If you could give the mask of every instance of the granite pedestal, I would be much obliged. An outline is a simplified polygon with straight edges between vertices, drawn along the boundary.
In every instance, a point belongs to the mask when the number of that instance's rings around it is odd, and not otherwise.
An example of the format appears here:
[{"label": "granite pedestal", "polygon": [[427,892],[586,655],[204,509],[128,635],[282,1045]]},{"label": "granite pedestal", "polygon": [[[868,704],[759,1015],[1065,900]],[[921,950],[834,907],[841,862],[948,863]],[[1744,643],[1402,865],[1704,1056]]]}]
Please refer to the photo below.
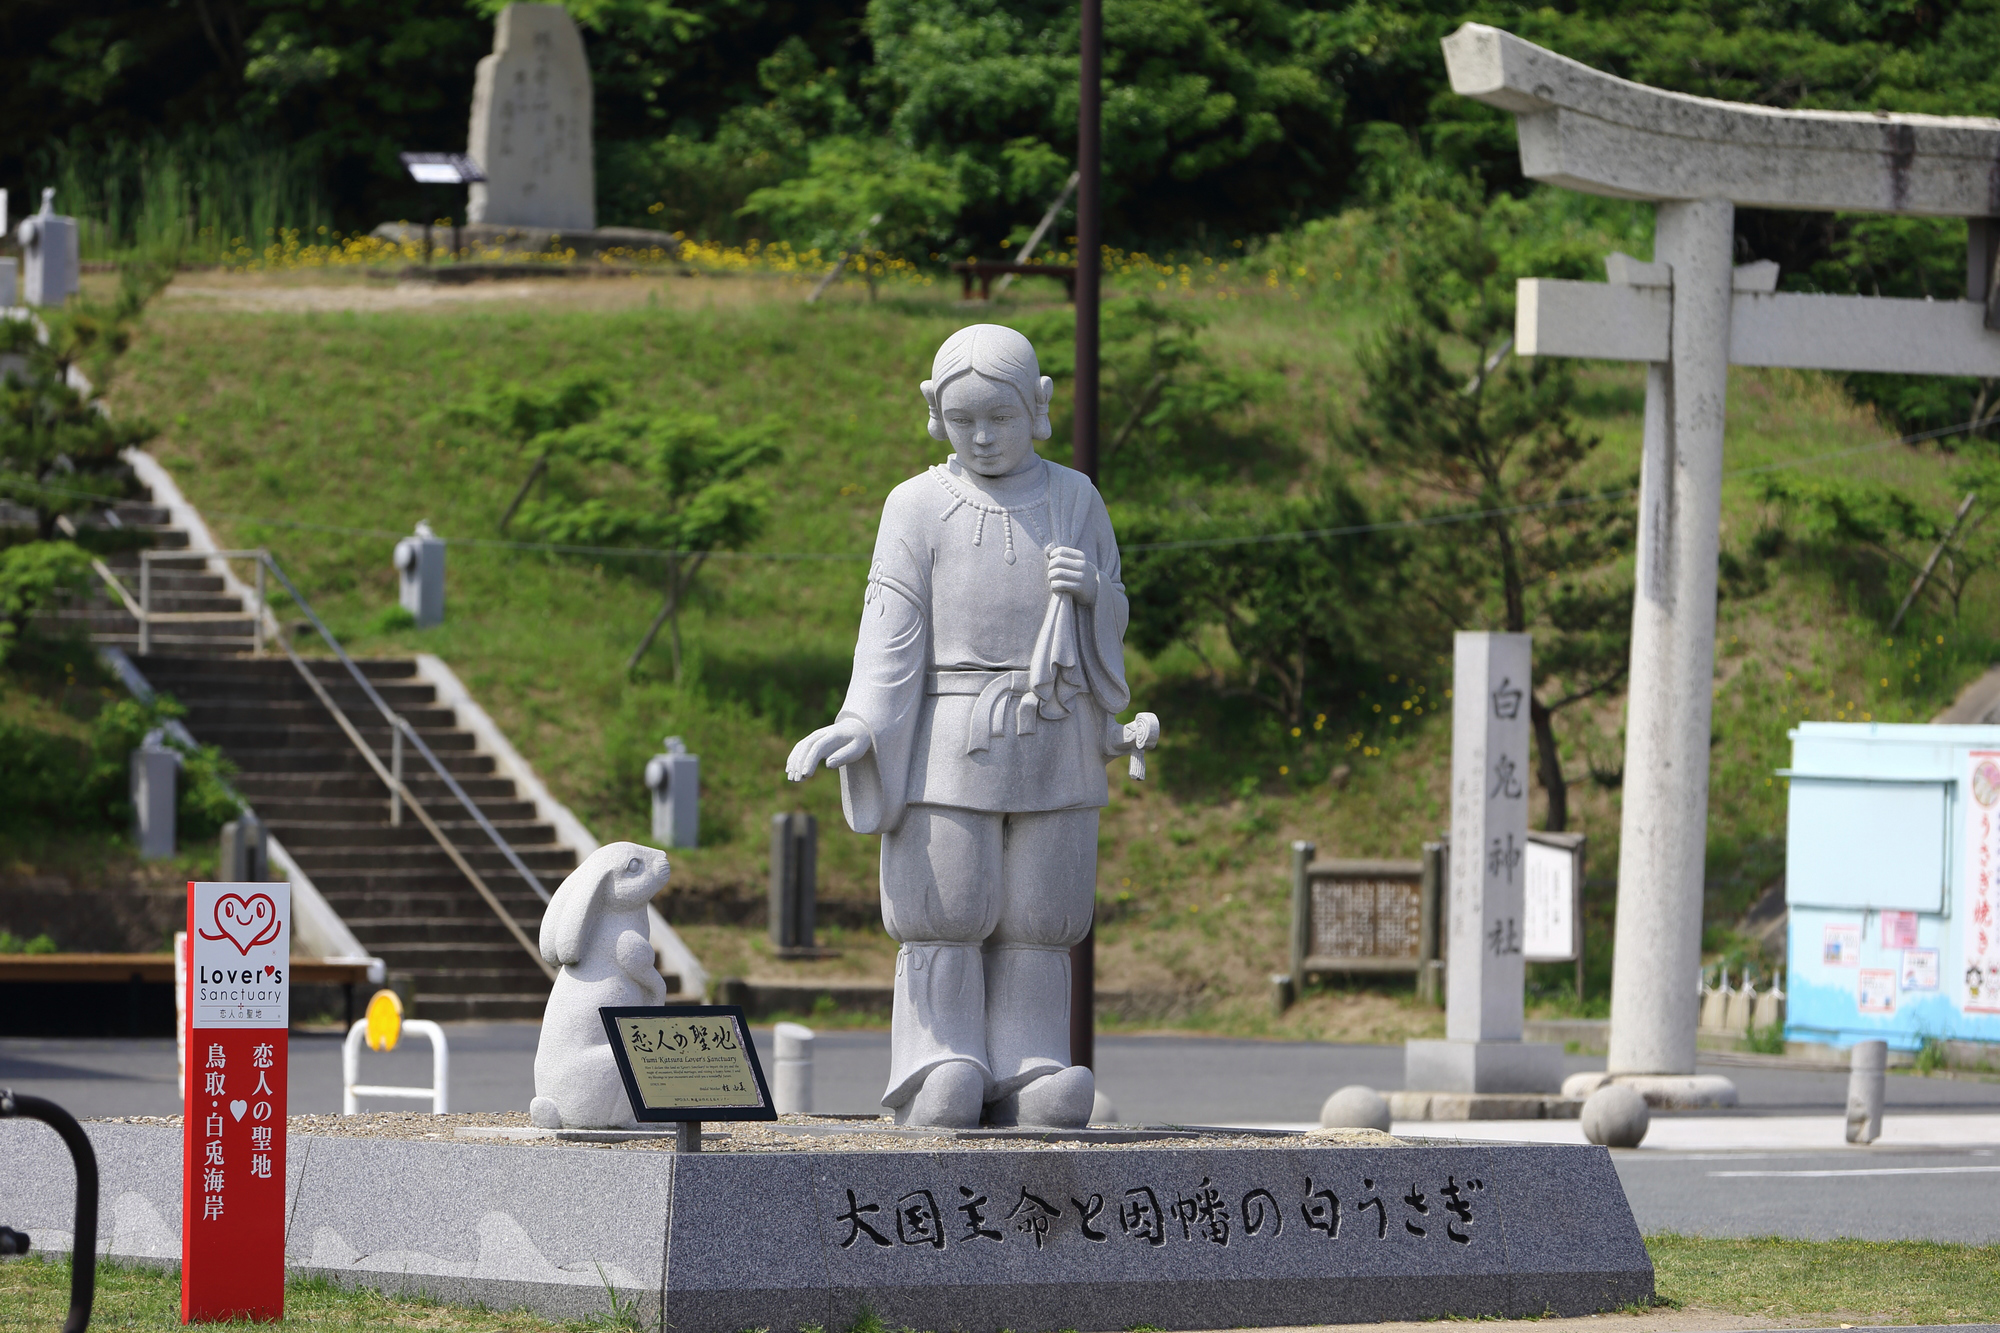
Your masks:
[{"label": "granite pedestal", "polygon": [[[847,1327],[868,1310],[893,1327],[946,1330],[1248,1327],[1485,1315],[1586,1314],[1649,1299],[1654,1274],[1607,1152],[1594,1148],[1438,1144],[1331,1146],[1304,1135],[1255,1141],[1212,1134],[1108,1145],[885,1134],[865,1148],[852,1128],[793,1150],[673,1153],[653,1147],[333,1136],[294,1132],[288,1157],[288,1260],[295,1275],[322,1275],[339,1283],[577,1318],[632,1299],[644,1326],[693,1333]],[[170,1123],[88,1125],[104,1175],[101,1252],[173,1266],[179,1249],[179,1132]],[[0,1123],[0,1218],[31,1233],[38,1249],[66,1249],[72,1176],[62,1145],[39,1126]]]},{"label": "granite pedestal", "polygon": [[1563,1087],[1563,1048],[1552,1043],[1439,1039],[1406,1042],[1405,1087],[1436,1092],[1494,1094],[1555,1094]]}]

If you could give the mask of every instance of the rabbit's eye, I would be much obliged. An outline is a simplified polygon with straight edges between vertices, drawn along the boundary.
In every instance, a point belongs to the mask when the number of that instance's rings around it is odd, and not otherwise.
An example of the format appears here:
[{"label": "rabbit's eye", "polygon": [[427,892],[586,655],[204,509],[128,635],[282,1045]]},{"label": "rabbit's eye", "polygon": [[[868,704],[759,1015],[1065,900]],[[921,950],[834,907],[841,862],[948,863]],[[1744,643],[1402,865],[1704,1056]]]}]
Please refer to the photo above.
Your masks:
[{"label": "rabbit's eye", "polygon": [[636,874],[642,869],[642,861],[635,857],[629,861],[625,871],[629,874]]}]

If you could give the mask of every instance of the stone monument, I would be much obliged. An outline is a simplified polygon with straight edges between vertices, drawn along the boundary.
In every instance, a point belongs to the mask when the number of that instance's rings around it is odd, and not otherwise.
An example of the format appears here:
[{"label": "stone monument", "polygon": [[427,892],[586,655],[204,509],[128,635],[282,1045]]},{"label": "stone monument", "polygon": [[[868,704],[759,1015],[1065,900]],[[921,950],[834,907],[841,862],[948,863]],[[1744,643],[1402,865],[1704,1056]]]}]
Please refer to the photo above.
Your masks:
[{"label": "stone monument", "polygon": [[531,1123],[545,1129],[633,1128],[637,1125],[599,1014],[600,1007],[661,1005],[666,1001],[665,983],[655,964],[647,907],[666,882],[671,869],[663,852],[627,842],[615,842],[597,849],[566,878],[546,907],[539,938],[543,959],[559,968],[542,1024],[535,1061],[535,1094],[530,1107]]},{"label": "stone monument", "polygon": [[[1607,1078],[1634,1083],[1654,1104],[1734,1104],[1735,1088],[1726,1078],[1694,1075],[1726,392],[1729,365],[2000,377],[2000,225],[1993,164],[2000,159],[2000,120],[1877,112],[1783,111],[1666,92],[1607,75],[1486,25],[1466,24],[1442,43],[1454,91],[1515,114],[1524,175],[1581,191],[1657,203],[1653,261],[1609,256],[1607,283],[1523,279],[1517,305],[1516,351],[1648,363],[1608,1073],[1572,1076],[1564,1091],[1583,1096]],[[1969,219],[1965,301],[1777,293],[1775,263],[1733,264],[1736,207],[1863,212]]]},{"label": "stone monument", "polygon": [[1528,809],[1532,640],[1526,633],[1460,632],[1454,642],[1451,846],[1447,918],[1446,1039],[1407,1042],[1405,1086],[1410,1089],[1464,1093],[1556,1093],[1562,1082],[1561,1047],[1524,1041],[1524,904]]},{"label": "stone monument", "polygon": [[844,814],[855,832],[882,834],[882,916],[900,946],[894,985],[891,1076],[882,1100],[901,1124],[950,1128],[988,1123],[1083,1126],[1094,1104],[1092,1070],[1069,1062],[1070,947],[1084,937],[1093,917],[1099,811],[1109,800],[1105,763],[1158,746],[1158,720],[1147,713],[1125,726],[1115,716],[1129,705],[1122,650],[1128,614],[1115,537],[1103,502],[1087,477],[1037,456],[1033,441],[1049,437],[1052,386],[1026,337],[1000,325],[971,325],[946,340],[922,389],[932,436],[956,451],[888,496],[867,584],[851,684],[836,721],[801,740],[788,758],[788,777],[802,782],[823,762],[840,771]]},{"label": "stone monument", "polygon": [[592,139],[592,87],[589,67],[578,30],[563,6],[556,4],[510,4],[496,17],[494,50],[478,62],[467,150],[488,178],[469,187],[468,221],[589,233],[596,225]]}]

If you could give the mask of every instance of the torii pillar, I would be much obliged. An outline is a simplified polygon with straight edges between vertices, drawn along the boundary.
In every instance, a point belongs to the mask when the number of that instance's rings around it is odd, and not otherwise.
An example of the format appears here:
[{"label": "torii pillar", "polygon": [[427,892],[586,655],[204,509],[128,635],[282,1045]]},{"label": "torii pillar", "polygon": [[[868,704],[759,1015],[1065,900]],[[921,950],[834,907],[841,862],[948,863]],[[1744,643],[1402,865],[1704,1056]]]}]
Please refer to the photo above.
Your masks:
[{"label": "torii pillar", "polygon": [[[1728,365],[2000,377],[2000,301],[1995,300],[1993,241],[2000,212],[2000,120],[1875,113],[1791,112],[1670,93],[1609,76],[1486,25],[1466,24],[1442,43],[1454,91],[1515,114],[1524,175],[1586,193],[1656,202],[1654,262],[1609,256],[1607,284],[1525,279],[1518,290],[1516,352],[1648,362],[1608,1072],[1572,1076],[1564,1090],[1578,1096],[1609,1079],[1636,1084],[1655,1105],[1733,1105],[1736,1090],[1726,1078],[1695,1075],[1722,467]],[[1938,302],[1775,293],[1776,264],[1733,265],[1733,218],[1737,206],[1965,217],[1969,225],[1967,300]]]}]

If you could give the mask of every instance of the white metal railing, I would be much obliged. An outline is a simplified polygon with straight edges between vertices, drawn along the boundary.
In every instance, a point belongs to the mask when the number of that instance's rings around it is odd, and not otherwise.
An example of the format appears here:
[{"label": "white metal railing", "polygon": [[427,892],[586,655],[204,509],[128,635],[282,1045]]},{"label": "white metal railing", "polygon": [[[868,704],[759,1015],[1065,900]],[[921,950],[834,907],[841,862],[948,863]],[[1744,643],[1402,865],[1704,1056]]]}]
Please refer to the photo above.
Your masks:
[{"label": "white metal railing", "polygon": [[[137,622],[137,654],[148,656],[154,644],[154,625],[250,622],[247,632],[240,636],[223,634],[200,637],[199,643],[225,646],[240,638],[256,656],[264,655],[266,610],[265,571],[269,558],[268,549],[260,548],[198,552],[147,549],[139,552],[139,590],[136,598],[104,561],[92,558],[91,567]],[[154,563],[158,560],[211,560],[246,559],[255,562],[254,607],[253,611],[226,611],[204,612],[154,610]]]},{"label": "white metal railing", "polygon": [[418,1019],[403,1019],[400,1023],[401,1033],[427,1036],[432,1048],[433,1080],[431,1087],[361,1084],[357,1082],[360,1052],[366,1037],[368,1022],[366,1018],[354,1022],[344,1041],[342,1056],[344,1116],[358,1114],[360,1097],[382,1097],[432,1100],[432,1113],[442,1115],[449,1111],[449,1055],[445,1034],[436,1022]]}]

